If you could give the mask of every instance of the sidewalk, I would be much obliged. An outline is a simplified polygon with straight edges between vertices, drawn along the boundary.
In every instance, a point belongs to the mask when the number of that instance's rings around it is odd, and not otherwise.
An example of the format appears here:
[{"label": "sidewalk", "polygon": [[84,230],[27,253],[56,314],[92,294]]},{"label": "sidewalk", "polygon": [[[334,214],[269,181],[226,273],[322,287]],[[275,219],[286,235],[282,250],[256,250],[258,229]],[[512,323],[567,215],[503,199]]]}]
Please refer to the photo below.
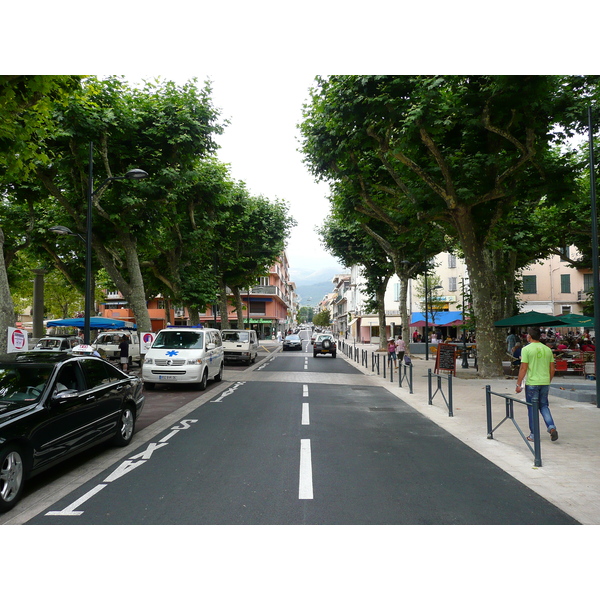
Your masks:
[{"label": "sidewalk", "polygon": [[[355,344],[356,348],[368,351],[368,367],[361,366],[360,357],[358,363],[338,349],[338,357],[342,357],[358,369],[373,378],[373,384],[382,386],[518,480],[560,508],[583,524],[600,524],[600,409],[596,407],[595,393],[590,395],[590,402],[576,401],[550,394],[550,407],[559,435],[557,442],[551,442],[540,415],[542,467],[534,467],[534,457],[512,422],[508,419],[494,432],[493,439],[487,439],[486,404],[486,386],[490,384],[492,392],[524,400],[524,393],[515,394],[515,377],[506,376],[502,379],[479,379],[473,365],[468,369],[461,368],[461,361],[457,361],[456,376],[452,378],[453,416],[449,417],[442,393],[448,398],[448,380],[445,376],[440,380],[441,391],[434,395],[433,404],[428,405],[428,369],[435,370],[435,359],[430,356],[428,361],[421,355],[411,355],[413,366],[413,394],[409,393],[408,384],[405,380],[399,388],[399,371],[395,371],[391,383],[389,370],[386,366],[386,379],[383,378],[383,362],[388,356],[381,352],[379,375],[371,370],[371,353],[379,348],[375,345]],[[492,426],[496,427],[505,417],[505,403],[503,398],[492,396]],[[514,402],[515,420],[524,434],[528,434],[527,406]],[[582,384],[582,377],[569,377],[560,380],[556,378],[553,383],[563,383],[562,387],[569,388],[569,384]],[[438,382],[435,376],[432,381],[432,393],[436,392]],[[589,382],[594,392],[596,382]]]}]

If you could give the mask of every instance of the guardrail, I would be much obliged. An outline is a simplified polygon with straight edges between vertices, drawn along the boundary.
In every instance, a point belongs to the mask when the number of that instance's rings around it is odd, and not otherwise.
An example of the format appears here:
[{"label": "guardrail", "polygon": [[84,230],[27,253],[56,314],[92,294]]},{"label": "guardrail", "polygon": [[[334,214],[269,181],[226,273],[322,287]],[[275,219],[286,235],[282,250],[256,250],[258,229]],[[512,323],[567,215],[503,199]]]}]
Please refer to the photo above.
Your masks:
[{"label": "guardrail", "polygon": [[[445,375],[437,374],[433,374],[431,369],[428,369],[428,404],[433,405],[433,399],[439,392],[443,399],[448,409],[448,416],[453,418],[453,408],[452,385],[452,374]],[[437,390],[432,394],[432,379],[434,376],[437,380]],[[448,383],[447,388],[447,397],[442,387],[442,380],[446,378]]]},{"label": "guardrail", "polygon": [[[542,467],[539,416],[539,401],[535,398],[531,403],[511,396],[492,392],[490,385],[486,385],[486,403],[487,435],[488,439],[493,439],[493,433],[505,422],[510,420],[518,431],[525,443],[534,456],[534,466],[538,467]],[[534,439],[532,448],[529,441],[520,428],[514,417],[514,402],[531,407],[535,416],[533,419],[533,433]],[[492,423],[492,396],[497,396],[505,399],[505,416],[494,428]]]}]

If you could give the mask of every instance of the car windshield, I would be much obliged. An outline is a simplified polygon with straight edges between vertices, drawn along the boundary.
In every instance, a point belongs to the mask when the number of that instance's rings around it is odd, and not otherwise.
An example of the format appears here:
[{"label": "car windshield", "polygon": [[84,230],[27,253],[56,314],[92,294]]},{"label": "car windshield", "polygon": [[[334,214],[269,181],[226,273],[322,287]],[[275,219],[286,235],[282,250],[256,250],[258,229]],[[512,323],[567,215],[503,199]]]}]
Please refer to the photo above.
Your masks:
[{"label": "car windshield", "polygon": [[333,339],[333,336],[328,334],[322,334],[318,336],[317,340],[320,341],[324,340],[325,339]]},{"label": "car windshield", "polygon": [[96,340],[96,344],[119,344],[121,340],[121,334],[106,333],[108,334],[100,334]]},{"label": "car windshield", "polygon": [[42,339],[36,344],[35,349],[44,349],[51,350],[60,349],[61,344],[62,340],[60,339],[54,339],[49,338],[45,339]]},{"label": "car windshield", "polygon": [[249,342],[249,332],[245,331],[223,331],[222,334],[223,341],[230,342]]},{"label": "car windshield", "polygon": [[0,402],[4,403],[23,402],[31,402],[37,400],[43,391],[53,368],[51,365],[4,365],[0,367]]},{"label": "car windshield", "polygon": [[288,340],[295,341],[300,341],[300,339],[298,335],[292,334],[293,335],[289,335],[284,339]]},{"label": "car windshield", "polygon": [[151,348],[168,349],[199,349],[203,348],[204,338],[203,332],[195,331],[161,331],[157,336]]}]

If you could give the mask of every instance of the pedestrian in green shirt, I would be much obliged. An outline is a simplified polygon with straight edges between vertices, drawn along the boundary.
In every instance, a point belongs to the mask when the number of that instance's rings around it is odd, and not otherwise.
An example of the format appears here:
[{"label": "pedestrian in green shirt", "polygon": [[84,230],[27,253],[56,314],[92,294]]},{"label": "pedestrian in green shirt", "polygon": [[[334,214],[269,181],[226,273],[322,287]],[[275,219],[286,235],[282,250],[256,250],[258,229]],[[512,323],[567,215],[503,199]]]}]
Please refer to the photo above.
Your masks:
[{"label": "pedestrian in green shirt", "polygon": [[521,364],[518,376],[516,388],[517,393],[522,392],[522,382],[526,378],[525,391],[525,397],[528,404],[528,411],[530,434],[527,439],[533,442],[533,419],[538,417],[533,412],[532,401],[537,398],[539,402],[539,410],[543,418],[552,441],[558,440],[558,435],[549,407],[548,397],[550,384],[555,372],[554,356],[550,348],[540,341],[541,335],[539,327],[529,327],[527,337],[528,344],[521,351]]}]

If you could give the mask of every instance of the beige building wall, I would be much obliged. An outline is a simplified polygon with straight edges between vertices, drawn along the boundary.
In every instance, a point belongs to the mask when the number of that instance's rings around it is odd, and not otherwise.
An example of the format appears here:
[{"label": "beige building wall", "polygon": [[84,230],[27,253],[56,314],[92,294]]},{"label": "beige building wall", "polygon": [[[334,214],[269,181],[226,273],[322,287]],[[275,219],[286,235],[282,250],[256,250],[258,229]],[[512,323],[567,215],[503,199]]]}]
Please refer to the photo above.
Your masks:
[{"label": "beige building wall", "polygon": [[[523,271],[524,284],[525,288],[521,298],[524,303],[523,312],[534,310],[542,313],[557,315],[567,313],[581,314],[583,309],[583,302],[586,298],[586,290],[590,277],[586,278],[586,274],[591,274],[591,270],[576,270],[558,256],[554,255],[548,259],[531,265]],[[570,247],[571,257],[576,258],[578,253],[575,247]],[[535,292],[528,292],[528,285],[534,286]],[[527,278],[535,278],[528,281]]]}]

